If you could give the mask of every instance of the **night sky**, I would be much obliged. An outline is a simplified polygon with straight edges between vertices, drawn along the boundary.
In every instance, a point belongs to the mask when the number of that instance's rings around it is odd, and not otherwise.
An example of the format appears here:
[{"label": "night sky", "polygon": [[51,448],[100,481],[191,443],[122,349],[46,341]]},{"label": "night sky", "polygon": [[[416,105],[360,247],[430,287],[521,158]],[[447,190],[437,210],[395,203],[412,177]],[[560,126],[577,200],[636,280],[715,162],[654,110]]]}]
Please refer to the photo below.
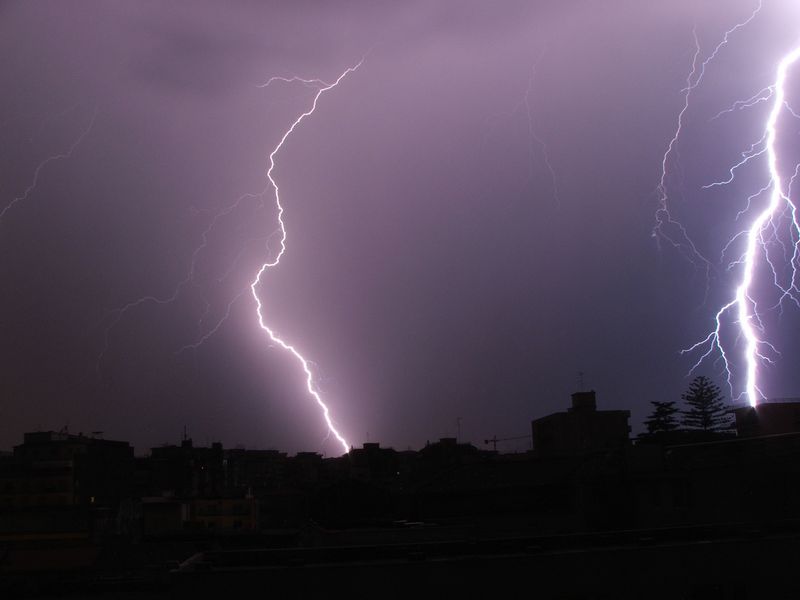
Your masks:
[{"label": "night sky", "polygon": [[[286,210],[287,253],[259,287],[267,321],[308,358],[336,424],[351,444],[373,441],[403,449],[453,434],[482,446],[484,438],[526,435],[530,420],[566,407],[583,371],[586,388],[596,389],[600,408],[630,409],[635,432],[654,400],[679,400],[695,358],[679,351],[706,336],[717,308],[730,298],[736,279],[719,253],[753,215],[735,216],[766,181],[763,161],[749,163],[731,186],[701,187],[722,178],[763,131],[768,102],[712,119],[719,111],[773,83],[777,61],[800,41],[800,9],[794,1],[768,0],[752,23],[732,33],[691,97],[667,177],[672,212],[713,266],[709,276],[674,248],[652,237],[662,159],[676,126],[694,51],[693,26],[705,58],[730,27],[750,16],[756,0],[447,2],[0,2],[0,210],[12,204],[0,221],[0,449],[20,443],[23,430],[70,428],[70,432],[103,430],[108,438],[130,440],[139,451],[179,439],[185,425],[197,443],[340,453],[305,385],[299,364],[260,331],[248,286],[259,266],[277,252],[275,198],[243,196],[267,190],[267,157],[291,123],[309,107],[316,89],[295,82],[258,87],[272,76],[334,79],[365,56],[361,67],[324,95],[277,155],[275,173]],[[767,336],[781,354],[759,373],[767,397],[800,396],[800,309],[789,301],[764,316]],[[196,259],[192,280],[178,289],[211,221],[241,198],[237,206],[218,217]],[[714,356],[698,370],[728,389]],[[780,142],[788,154],[798,146],[797,125]],[[229,317],[197,349],[186,349],[218,325],[229,309]],[[800,68],[786,90],[800,92]],[[737,386],[741,367],[730,336]],[[501,450],[526,449],[524,439]]]}]

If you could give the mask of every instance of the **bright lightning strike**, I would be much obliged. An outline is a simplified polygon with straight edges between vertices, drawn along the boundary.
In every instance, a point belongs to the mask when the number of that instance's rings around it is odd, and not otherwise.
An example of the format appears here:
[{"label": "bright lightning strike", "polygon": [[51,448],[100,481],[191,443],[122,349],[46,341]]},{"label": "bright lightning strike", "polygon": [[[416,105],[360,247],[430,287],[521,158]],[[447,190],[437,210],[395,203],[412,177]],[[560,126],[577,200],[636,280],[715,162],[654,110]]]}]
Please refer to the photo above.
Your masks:
[{"label": "bright lightning strike", "polygon": [[[263,206],[264,198],[271,189],[278,209],[278,229],[263,238],[268,242],[275,235],[279,234],[280,247],[274,259],[262,264],[249,286],[249,291],[256,303],[258,324],[267,334],[272,342],[292,354],[302,366],[306,380],[306,388],[321,410],[330,435],[338,441],[345,453],[349,451],[349,444],[337,429],[333,421],[330,410],[314,383],[314,378],[309,361],[303,357],[297,348],[280,338],[272,328],[268,326],[264,317],[263,304],[257,292],[266,271],[278,265],[286,250],[287,231],[283,217],[284,207],[281,201],[278,185],[273,175],[277,155],[293,132],[304,120],[315,112],[321,95],[338,86],[345,77],[358,69],[364,61],[363,57],[357,64],[348,68],[332,83],[319,79],[306,79],[298,77],[273,77],[257,87],[265,88],[276,82],[297,83],[316,90],[310,108],[298,116],[284,133],[270,154],[267,172],[268,185],[260,192],[244,194],[213,217],[201,236],[201,243],[192,253],[189,267],[184,277],[168,295],[160,296],[150,295],[139,298],[113,311],[114,318],[106,330],[104,347],[97,361],[98,370],[110,345],[109,334],[127,312],[147,303],[165,305],[176,301],[184,288],[192,283],[196,277],[197,263],[201,253],[208,247],[210,234],[222,220],[236,210],[247,200],[258,200]],[[228,303],[222,317],[194,342],[183,346],[177,353],[198,348],[217,332],[230,316],[234,304],[244,297],[248,289],[244,288]],[[217,281],[226,278],[235,265],[231,266]],[[210,307],[207,302],[206,313]]]},{"label": "bright lightning strike", "polygon": [[[728,326],[732,326],[743,346],[740,359],[743,363],[743,384],[735,398],[745,400],[753,407],[766,398],[759,383],[759,368],[763,363],[771,364],[778,351],[767,339],[763,317],[766,310],[781,308],[784,300],[790,300],[800,307],[800,283],[797,278],[800,267],[800,227],[796,207],[791,199],[791,190],[800,169],[798,164],[790,178],[782,176],[779,164],[779,122],[782,117],[797,117],[787,101],[786,86],[789,71],[800,58],[800,46],[796,46],[777,63],[775,81],[746,100],[737,101],[729,108],[718,113],[712,119],[772,101],[761,137],[741,153],[741,159],[729,169],[725,179],[705,185],[703,189],[724,186],[733,182],[738,171],[757,159],[766,160],[768,182],[747,198],[746,207],[737,214],[737,220],[752,211],[756,213],[751,223],[731,239],[723,250],[723,257],[735,242],[744,239],[744,250],[739,257],[728,265],[728,271],[736,267],[740,272],[732,298],[718,309],[714,316],[714,326],[707,336],[681,353],[701,352],[699,358],[692,367],[690,374],[714,354],[722,364],[729,387],[734,396],[734,350],[723,343],[722,337]],[[670,156],[681,132],[683,117],[688,108],[691,91],[697,87],[703,78],[705,68],[716,56],[734,32],[752,21],[761,10],[761,1],[747,19],[726,32],[723,39],[698,68],[699,44],[695,35],[695,52],[691,71],[687,79],[683,107],[679,114],[677,128],[662,161],[662,175],[659,187],[659,206],[654,234],[667,239],[692,259],[701,258],[682,225],[676,224],[681,236],[676,238],[664,233],[663,225],[675,223],[669,214],[666,190],[666,177]],[[779,299],[767,308],[760,308],[755,286],[763,270],[777,290]],[[774,247],[789,270],[788,278],[782,275]],[[756,205],[767,192],[769,200],[758,210]],[[788,236],[789,244],[784,241],[783,235]]]},{"label": "bright lightning strike", "polygon": [[[292,354],[301,364],[306,377],[306,387],[308,392],[314,399],[321,409],[329,431],[341,445],[345,453],[349,451],[349,445],[334,425],[330,414],[330,410],[323,400],[314,383],[313,375],[308,362],[296,348],[279,337],[272,328],[268,326],[264,318],[262,302],[257,289],[261,283],[262,277],[267,270],[278,265],[286,250],[287,231],[283,217],[284,207],[281,201],[278,184],[272,175],[276,165],[274,160],[286,141],[301,122],[315,111],[320,97],[326,92],[336,87],[345,77],[359,68],[363,62],[363,58],[359,63],[347,69],[333,82],[327,84],[318,80],[302,80],[298,78],[285,79],[280,77],[280,81],[299,81],[307,85],[315,85],[319,86],[309,109],[298,117],[286,131],[269,156],[269,167],[267,171],[267,177],[274,191],[276,205],[278,209],[278,220],[281,234],[280,241],[280,249],[275,258],[271,261],[264,263],[258,271],[250,286],[252,295],[256,303],[259,326],[265,331],[273,342]],[[272,78],[262,86],[265,87],[277,78]]]},{"label": "bright lightning strike", "polygon": [[745,382],[745,398],[754,407],[764,396],[758,384],[758,364],[769,359],[761,349],[766,346],[774,351],[773,347],[760,336],[762,326],[757,304],[753,297],[753,283],[763,251],[763,259],[772,270],[774,281],[783,292],[783,296],[795,298],[793,294],[798,291],[796,267],[798,254],[798,242],[795,242],[793,255],[791,261],[793,274],[789,283],[785,288],[779,284],[765,244],[765,234],[769,228],[777,229],[776,219],[782,206],[790,212],[790,228],[795,232],[800,231],[795,207],[790,198],[789,192],[794,176],[786,186],[778,169],[778,152],[776,146],[778,135],[778,121],[786,106],[786,96],[785,85],[789,68],[800,59],[800,45],[779,61],[774,87],[773,102],[765,127],[764,151],[766,155],[771,189],[768,204],[758,215],[746,231],[746,246],[742,259],[742,275],[733,299],[718,311],[715,318],[715,328],[707,338],[688,350],[692,350],[705,343],[710,344],[709,352],[716,347],[720,351],[730,373],[729,365],[719,339],[723,323],[722,318],[728,311],[734,311],[737,325],[744,340]]}]

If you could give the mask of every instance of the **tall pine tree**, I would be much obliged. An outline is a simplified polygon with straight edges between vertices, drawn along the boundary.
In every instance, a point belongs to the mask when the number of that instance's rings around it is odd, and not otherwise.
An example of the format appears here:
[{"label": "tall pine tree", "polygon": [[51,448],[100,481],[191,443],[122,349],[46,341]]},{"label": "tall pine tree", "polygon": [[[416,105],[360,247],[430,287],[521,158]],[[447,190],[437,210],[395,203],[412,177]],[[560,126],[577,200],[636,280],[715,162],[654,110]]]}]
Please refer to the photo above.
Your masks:
[{"label": "tall pine tree", "polygon": [[649,436],[666,433],[676,430],[679,425],[678,420],[676,415],[680,412],[673,401],[664,402],[652,401],[651,404],[655,407],[649,418],[644,421]]},{"label": "tall pine tree", "polygon": [[691,383],[688,390],[681,396],[689,408],[682,412],[682,425],[687,427],[705,432],[724,432],[732,429],[732,418],[730,409],[724,403],[720,388],[705,376],[697,376]]}]

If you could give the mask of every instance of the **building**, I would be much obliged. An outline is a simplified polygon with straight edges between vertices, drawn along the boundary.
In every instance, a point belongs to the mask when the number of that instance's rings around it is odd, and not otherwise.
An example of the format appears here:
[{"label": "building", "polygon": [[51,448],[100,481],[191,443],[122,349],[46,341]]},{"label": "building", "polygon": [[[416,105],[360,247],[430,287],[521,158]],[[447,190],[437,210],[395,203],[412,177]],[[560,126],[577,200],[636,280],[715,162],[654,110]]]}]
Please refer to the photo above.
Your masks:
[{"label": "building", "polygon": [[748,406],[735,409],[736,428],[739,437],[753,437],[800,432],[800,399],[793,398],[768,401],[760,403],[755,407]]},{"label": "building", "polygon": [[97,436],[73,435],[64,430],[59,432],[49,431],[25,433],[23,443],[15,447],[13,454],[0,460],[0,537],[3,541],[58,540],[84,540],[99,538],[107,534],[118,534],[130,530],[131,518],[131,496],[133,492],[133,449],[128,442],[104,440]]},{"label": "building", "polygon": [[156,496],[197,497],[214,497],[221,496],[225,490],[225,462],[222,444],[218,442],[212,443],[211,447],[195,447],[191,438],[184,438],[180,446],[168,445],[152,448],[148,464],[143,466],[148,472],[140,477],[146,487],[146,495]]},{"label": "building", "polygon": [[375,442],[363,443],[362,448],[352,448],[347,456],[347,464],[349,468],[349,477],[364,481],[381,481],[389,483],[396,481],[399,474],[396,451],[390,448],[381,448],[379,443]]},{"label": "building", "polygon": [[22,444],[14,448],[13,456],[3,461],[0,471],[0,507],[17,508],[75,506],[96,506],[117,507],[120,501],[131,496],[134,463],[133,449],[128,442],[106,440],[81,434],[73,435],[66,431],[25,432]]},{"label": "building", "polygon": [[620,448],[629,444],[629,434],[631,430],[629,425],[630,411],[622,410],[597,410],[595,391],[579,392],[572,394],[572,407],[566,412],[559,412],[532,421],[533,452],[541,456],[566,455]]},{"label": "building", "polygon": [[250,491],[256,494],[280,489],[286,486],[287,454],[276,450],[249,450],[241,448],[224,450],[224,462],[227,490]]},{"label": "building", "polygon": [[190,504],[190,521],[193,526],[201,529],[219,532],[252,532],[258,530],[258,502],[251,496],[243,497],[209,498],[194,498]]}]

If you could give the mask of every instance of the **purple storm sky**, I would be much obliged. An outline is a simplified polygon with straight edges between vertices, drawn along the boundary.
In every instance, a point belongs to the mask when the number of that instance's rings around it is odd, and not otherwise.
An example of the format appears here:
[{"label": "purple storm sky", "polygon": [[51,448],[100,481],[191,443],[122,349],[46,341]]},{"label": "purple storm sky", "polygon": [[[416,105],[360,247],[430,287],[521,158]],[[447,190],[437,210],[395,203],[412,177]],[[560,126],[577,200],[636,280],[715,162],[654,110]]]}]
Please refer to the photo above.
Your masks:
[{"label": "purple storm sky", "polygon": [[[566,407],[580,370],[602,408],[628,408],[635,429],[649,411],[649,401],[679,399],[693,361],[678,352],[705,336],[716,308],[729,297],[734,281],[719,262],[708,287],[703,273],[651,236],[662,156],[673,133],[694,48],[693,25],[706,55],[729,28],[752,13],[756,0],[671,2],[556,0],[545,2],[0,2],[0,210],[24,195],[0,219],[0,449],[21,442],[21,431],[68,427],[133,441],[138,450],[178,439],[185,424],[196,441],[338,453],[294,359],[266,342],[247,293],[232,305],[229,319],[196,350],[177,351],[212,329],[275,247],[276,209],[247,199],[218,222],[197,258],[195,277],[170,304],[145,302],[120,315],[115,310],[144,296],[169,297],[186,274],[204,231],[217,213],[244,194],[265,189],[267,157],[291,122],[308,107],[315,90],[294,83],[257,87],[272,76],[319,78],[330,81],[367,54],[363,65],[321,99],[316,112],[298,127],[275,160],[288,232],[286,256],[264,279],[261,295],[267,320],[312,363],[318,384],[342,433],[355,445],[369,439],[402,448],[456,433],[458,418],[464,440],[525,435],[531,419]],[[711,120],[719,111],[772,83],[777,60],[800,40],[800,8],[787,0],[766,0],[756,20],[733,35],[692,97],[669,181],[673,209],[703,253],[716,259],[730,236],[742,227],[733,221],[748,195],[765,183],[761,167],[748,167],[732,186],[703,190],[701,186],[722,178],[762,131],[766,112],[758,107]],[[800,309],[771,316],[770,338],[782,355],[761,377],[770,397],[800,395]],[[711,361],[699,371],[723,383],[720,366]],[[795,73],[787,92],[800,91],[800,73]],[[539,139],[546,147],[556,190]]]}]

